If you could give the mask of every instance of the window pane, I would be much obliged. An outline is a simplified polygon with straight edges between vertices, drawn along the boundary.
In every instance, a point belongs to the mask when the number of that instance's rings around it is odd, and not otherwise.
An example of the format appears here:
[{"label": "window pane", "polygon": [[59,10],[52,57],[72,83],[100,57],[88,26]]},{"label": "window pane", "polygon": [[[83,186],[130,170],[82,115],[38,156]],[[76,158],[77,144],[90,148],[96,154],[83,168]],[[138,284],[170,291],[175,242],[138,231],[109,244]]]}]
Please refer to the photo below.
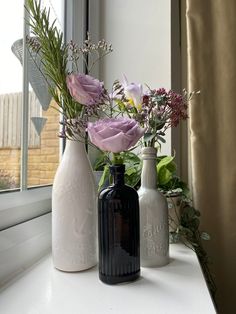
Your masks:
[{"label": "window pane", "polygon": [[[52,184],[59,160],[59,140],[58,136],[59,130],[59,119],[60,119],[58,111],[54,109],[56,105],[51,99],[43,73],[39,71],[35,65],[35,59],[39,65],[40,63],[40,59],[37,55],[29,55],[28,70],[29,84],[30,82],[29,93],[29,130],[28,153],[28,187],[47,184]],[[62,29],[62,15],[61,11],[63,0],[59,0],[47,1],[45,0],[40,3],[50,9],[50,16],[51,22],[55,19],[57,19],[57,28]]]},{"label": "window pane", "polygon": [[20,175],[20,138],[22,95],[22,67],[20,63],[12,52],[11,47],[17,39],[22,38],[23,24],[23,0],[18,1],[10,0],[0,2],[0,40],[1,44],[0,55],[0,70],[1,74],[0,79],[0,190],[10,189],[19,187]]},{"label": "window pane", "polygon": [[58,164],[59,160],[59,140],[58,136],[59,128],[59,114],[53,107],[57,106],[55,103],[51,102],[47,110],[43,110],[38,99],[32,91],[30,91],[29,94],[30,117],[29,132],[28,164],[28,186],[34,186],[38,185],[51,184],[53,180]]}]

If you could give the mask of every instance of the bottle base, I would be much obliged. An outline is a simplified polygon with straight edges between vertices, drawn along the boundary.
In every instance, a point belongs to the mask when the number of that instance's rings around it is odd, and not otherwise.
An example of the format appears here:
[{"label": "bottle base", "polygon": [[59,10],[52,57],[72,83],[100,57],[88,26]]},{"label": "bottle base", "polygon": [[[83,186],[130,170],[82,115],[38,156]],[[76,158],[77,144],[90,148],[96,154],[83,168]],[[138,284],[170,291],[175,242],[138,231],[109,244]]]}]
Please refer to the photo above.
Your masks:
[{"label": "bottle base", "polygon": [[76,264],[64,263],[53,260],[53,264],[54,268],[55,268],[60,271],[67,272],[81,272],[91,268],[97,265],[97,261],[96,260],[86,264]]},{"label": "bottle base", "polygon": [[169,258],[170,257],[161,257],[158,259],[142,259],[141,257],[141,266],[144,267],[156,268],[161,267],[168,265],[170,261]]},{"label": "bottle base", "polygon": [[99,272],[99,277],[102,282],[107,284],[109,285],[113,285],[127,282],[131,282],[137,280],[140,276],[140,270],[139,270],[136,272],[128,275],[118,276],[110,276],[104,275],[100,273]]}]

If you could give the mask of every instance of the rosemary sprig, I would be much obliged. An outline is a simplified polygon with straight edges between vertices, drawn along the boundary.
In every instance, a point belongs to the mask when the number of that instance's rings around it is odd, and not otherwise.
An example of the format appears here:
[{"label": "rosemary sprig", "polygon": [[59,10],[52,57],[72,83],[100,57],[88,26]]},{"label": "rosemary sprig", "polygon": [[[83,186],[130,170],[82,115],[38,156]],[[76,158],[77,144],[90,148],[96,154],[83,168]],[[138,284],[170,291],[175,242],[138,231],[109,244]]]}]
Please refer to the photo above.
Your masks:
[{"label": "rosemary sprig", "polygon": [[29,39],[28,41],[30,50],[39,53],[41,57],[42,69],[45,78],[48,83],[49,92],[64,113],[64,114],[68,119],[77,117],[82,108],[82,106],[74,101],[69,92],[66,82],[67,71],[69,58],[68,45],[64,44],[63,39],[63,34],[56,26],[56,19],[51,24],[49,21],[50,9],[42,8],[40,1],[28,0],[27,2],[26,9],[29,14],[29,19],[28,23],[31,28],[32,33],[35,37]]}]

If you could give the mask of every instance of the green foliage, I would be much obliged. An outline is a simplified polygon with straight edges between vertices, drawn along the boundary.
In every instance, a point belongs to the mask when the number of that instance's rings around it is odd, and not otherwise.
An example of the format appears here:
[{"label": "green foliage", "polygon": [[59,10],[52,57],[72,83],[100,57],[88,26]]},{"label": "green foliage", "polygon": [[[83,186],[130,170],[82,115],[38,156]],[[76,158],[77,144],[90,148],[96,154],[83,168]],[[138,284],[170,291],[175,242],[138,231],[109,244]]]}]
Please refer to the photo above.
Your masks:
[{"label": "green foliage", "polygon": [[56,20],[51,23],[49,22],[50,10],[42,7],[41,2],[33,0],[27,0],[26,8],[29,14],[29,23],[33,35],[36,36],[36,40],[31,41],[29,38],[29,52],[36,50],[42,57],[42,68],[41,70],[48,83],[49,91],[56,102],[64,111],[67,118],[75,118],[81,110],[81,106],[74,102],[67,87],[66,80],[69,55],[68,54],[68,45],[63,43],[63,33],[55,26]]},{"label": "green foliage", "polygon": [[[131,152],[122,152],[120,154],[126,169],[125,174],[125,180],[126,184],[130,186],[135,187],[137,186],[140,180],[141,176],[141,169],[142,167],[140,158],[135,154]],[[110,182],[111,181],[110,177],[109,168],[108,163],[109,165],[109,157],[107,153],[101,153],[99,157],[96,160],[94,166],[94,170],[103,170],[103,174],[99,182],[99,191],[104,186],[106,182]]]},{"label": "green foliage", "polygon": [[173,175],[176,171],[176,164],[172,161],[174,160],[174,156],[165,156],[163,157],[158,157],[157,163],[157,167],[158,181],[159,186],[164,186],[170,182],[173,176]]},{"label": "green foliage", "polygon": [[[176,175],[176,165],[174,161],[174,156],[158,156],[157,159],[157,180],[158,188],[164,193],[180,193],[188,197],[189,190],[186,184],[179,179]],[[123,152],[120,154],[126,167],[125,178],[125,183],[131,186],[138,188],[141,179],[141,175],[142,163],[139,157],[135,154],[131,152]],[[109,157],[107,153],[102,153],[97,159],[94,166],[94,170],[102,170],[104,169],[104,166],[109,163]],[[106,176],[103,183],[109,178],[109,174],[107,170],[103,171],[106,171]]]},{"label": "green foliage", "polygon": [[150,142],[156,137],[156,134],[150,133],[149,134],[148,132],[144,134],[143,138],[144,142],[148,144]]},{"label": "green foliage", "polygon": [[174,161],[175,156],[158,156],[157,159],[157,173],[158,189],[162,192],[167,195],[180,194],[184,197],[188,199],[190,194],[189,189],[186,183],[181,180],[176,174],[177,167],[175,162]]},{"label": "green foliage", "polygon": [[16,185],[17,186],[15,181],[13,177],[8,173],[5,170],[1,169],[0,170],[0,190],[5,190],[9,189],[16,188]]},{"label": "green foliage", "polygon": [[216,291],[216,287],[213,276],[210,271],[209,266],[210,261],[206,251],[203,246],[202,240],[206,241],[210,240],[210,235],[206,232],[200,232],[199,228],[200,224],[200,216],[201,216],[200,212],[193,207],[190,199],[185,199],[187,198],[182,197],[181,203],[179,220],[176,224],[176,231],[170,233],[170,238],[173,243],[180,241],[182,242],[196,252],[200,262],[207,282],[213,298],[215,298]]},{"label": "green foliage", "polygon": [[93,169],[96,171],[102,171],[104,170],[104,166],[108,163],[108,157],[107,153],[103,152],[102,153],[101,152],[95,161],[94,166],[93,164]]},{"label": "green foliage", "polygon": [[126,184],[131,185],[129,186],[135,187],[137,186],[139,182],[141,177],[141,173],[142,165],[140,158],[135,154],[131,152],[125,152],[123,153],[125,168],[126,166],[125,179]]}]

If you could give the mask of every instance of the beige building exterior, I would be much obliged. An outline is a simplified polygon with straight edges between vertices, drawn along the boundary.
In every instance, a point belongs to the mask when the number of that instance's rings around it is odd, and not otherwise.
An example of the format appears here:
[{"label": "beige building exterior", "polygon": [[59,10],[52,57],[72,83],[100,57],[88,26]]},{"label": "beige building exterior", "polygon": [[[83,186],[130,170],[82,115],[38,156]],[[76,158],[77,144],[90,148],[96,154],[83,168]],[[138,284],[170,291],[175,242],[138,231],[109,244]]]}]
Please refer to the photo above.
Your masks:
[{"label": "beige building exterior", "polygon": [[[28,160],[28,186],[34,186],[48,184],[52,184],[55,172],[58,166],[59,158],[59,139],[58,135],[59,129],[59,113],[51,105],[47,111],[40,110],[41,116],[47,119],[40,137],[37,134],[37,133],[31,121],[30,123],[29,134],[31,138],[29,141]],[[19,144],[20,143],[8,146],[7,144],[0,146],[0,189],[19,187],[20,177],[20,166],[21,152]],[[0,138],[4,130],[4,125],[2,125],[0,132]],[[16,126],[13,118],[12,128]],[[18,135],[16,129],[16,136],[14,136],[14,141],[18,141],[15,139]],[[4,139],[6,142],[10,138]],[[0,123],[4,124],[4,122]]]}]

